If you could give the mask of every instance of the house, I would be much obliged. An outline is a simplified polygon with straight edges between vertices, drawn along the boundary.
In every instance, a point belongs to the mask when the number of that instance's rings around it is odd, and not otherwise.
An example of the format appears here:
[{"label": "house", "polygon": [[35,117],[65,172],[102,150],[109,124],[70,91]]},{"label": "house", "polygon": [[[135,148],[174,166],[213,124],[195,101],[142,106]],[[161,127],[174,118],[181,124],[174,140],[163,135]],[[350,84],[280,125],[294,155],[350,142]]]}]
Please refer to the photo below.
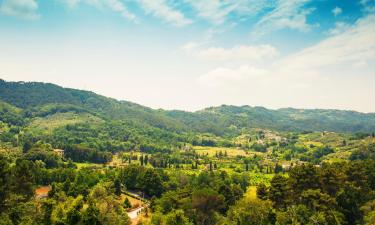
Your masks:
[{"label": "house", "polygon": [[54,151],[53,149],[54,153],[62,157],[64,156],[64,150],[60,149],[54,149]]}]

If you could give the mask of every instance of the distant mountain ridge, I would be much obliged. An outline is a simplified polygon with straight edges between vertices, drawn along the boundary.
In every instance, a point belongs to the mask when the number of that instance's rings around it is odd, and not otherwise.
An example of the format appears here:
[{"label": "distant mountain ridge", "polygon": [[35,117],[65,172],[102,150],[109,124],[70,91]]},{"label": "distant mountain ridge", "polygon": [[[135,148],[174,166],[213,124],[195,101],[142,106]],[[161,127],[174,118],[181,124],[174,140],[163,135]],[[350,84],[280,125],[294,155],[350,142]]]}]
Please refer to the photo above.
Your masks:
[{"label": "distant mountain ridge", "polygon": [[373,132],[375,128],[375,113],[362,113],[353,111],[318,109],[301,109],[285,108],[273,110],[262,107],[240,106],[223,105],[216,107],[210,107],[194,112],[188,112],[176,110],[156,110],[134,103],[126,101],[120,101],[99,95],[93,92],[61,87],[55,84],[36,82],[7,82],[0,79],[0,101],[4,102],[3,106],[13,112],[17,108],[22,109],[24,113],[34,113],[33,115],[40,116],[44,113],[51,113],[63,111],[88,112],[100,116],[105,119],[126,120],[138,122],[145,125],[176,132],[182,132],[189,131],[193,132],[212,133],[216,135],[225,135],[238,134],[245,130],[255,128],[272,129],[284,131],[324,131],[347,132]]}]

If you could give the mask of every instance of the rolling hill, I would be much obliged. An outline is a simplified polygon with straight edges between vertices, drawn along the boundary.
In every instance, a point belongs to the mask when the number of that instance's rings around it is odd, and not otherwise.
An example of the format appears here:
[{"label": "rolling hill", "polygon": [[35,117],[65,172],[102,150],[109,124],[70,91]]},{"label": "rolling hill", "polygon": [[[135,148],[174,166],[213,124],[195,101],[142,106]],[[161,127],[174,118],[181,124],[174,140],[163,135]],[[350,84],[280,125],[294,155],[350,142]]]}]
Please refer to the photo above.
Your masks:
[{"label": "rolling hill", "polygon": [[224,105],[216,107],[211,107],[195,112],[189,112],[174,110],[156,110],[134,103],[126,101],[120,101],[99,95],[92,92],[60,87],[54,84],[35,82],[7,82],[0,79],[0,119],[7,123],[21,123],[26,119],[45,117],[58,113],[73,112],[77,114],[89,114],[107,121],[113,120],[130,122],[136,126],[156,128],[175,133],[187,132],[210,133],[217,135],[236,135],[249,129],[256,128],[270,129],[284,131],[323,131],[346,132],[373,132],[375,128],[375,114],[340,110],[306,109],[300,109],[286,108],[275,110],[268,109],[263,107],[237,106]]}]

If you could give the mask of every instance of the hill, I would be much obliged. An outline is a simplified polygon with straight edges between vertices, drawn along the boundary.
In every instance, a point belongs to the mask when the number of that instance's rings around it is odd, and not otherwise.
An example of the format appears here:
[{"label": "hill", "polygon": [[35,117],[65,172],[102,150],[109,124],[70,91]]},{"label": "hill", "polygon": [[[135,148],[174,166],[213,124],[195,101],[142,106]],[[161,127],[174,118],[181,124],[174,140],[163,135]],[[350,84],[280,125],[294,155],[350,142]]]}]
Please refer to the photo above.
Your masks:
[{"label": "hill", "polygon": [[259,128],[283,131],[322,131],[345,132],[371,132],[375,130],[375,113],[362,113],[353,111],[337,110],[315,109],[300,109],[286,108],[275,110],[267,109],[263,107],[239,106],[222,105],[218,107],[211,107],[193,113],[189,113],[180,111],[166,111],[167,115],[180,121],[194,130],[202,132],[211,132],[216,134],[235,133],[240,133],[241,131],[253,128]]},{"label": "hill", "polygon": [[[3,111],[11,112],[15,110],[24,117],[43,117],[57,113],[73,112],[78,114],[83,113],[88,113],[108,121],[115,120],[134,124],[139,127],[148,127],[160,129],[168,132],[179,133],[189,132],[208,133],[221,136],[234,136],[255,128],[268,129],[282,131],[323,131],[346,132],[373,132],[375,128],[375,114],[340,110],[306,109],[298,109],[288,108],[273,110],[262,107],[240,106],[223,105],[218,107],[211,107],[195,112],[156,110],[127,101],[120,101],[99,95],[92,92],[60,87],[54,84],[35,82],[7,82],[0,79],[0,99],[3,103],[1,107]],[[2,120],[6,122],[10,120],[2,112]]]}]

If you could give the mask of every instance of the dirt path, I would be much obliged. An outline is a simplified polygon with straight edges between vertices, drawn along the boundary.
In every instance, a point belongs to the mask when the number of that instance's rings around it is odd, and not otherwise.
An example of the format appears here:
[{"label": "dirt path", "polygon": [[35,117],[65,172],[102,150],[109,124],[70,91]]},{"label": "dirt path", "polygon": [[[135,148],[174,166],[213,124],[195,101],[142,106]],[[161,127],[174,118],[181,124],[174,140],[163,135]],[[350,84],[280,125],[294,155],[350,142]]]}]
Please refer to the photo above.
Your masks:
[{"label": "dirt path", "polygon": [[132,220],[136,219],[139,214],[144,207],[142,206],[140,207],[139,207],[129,212],[127,212],[128,215],[131,220]]}]

